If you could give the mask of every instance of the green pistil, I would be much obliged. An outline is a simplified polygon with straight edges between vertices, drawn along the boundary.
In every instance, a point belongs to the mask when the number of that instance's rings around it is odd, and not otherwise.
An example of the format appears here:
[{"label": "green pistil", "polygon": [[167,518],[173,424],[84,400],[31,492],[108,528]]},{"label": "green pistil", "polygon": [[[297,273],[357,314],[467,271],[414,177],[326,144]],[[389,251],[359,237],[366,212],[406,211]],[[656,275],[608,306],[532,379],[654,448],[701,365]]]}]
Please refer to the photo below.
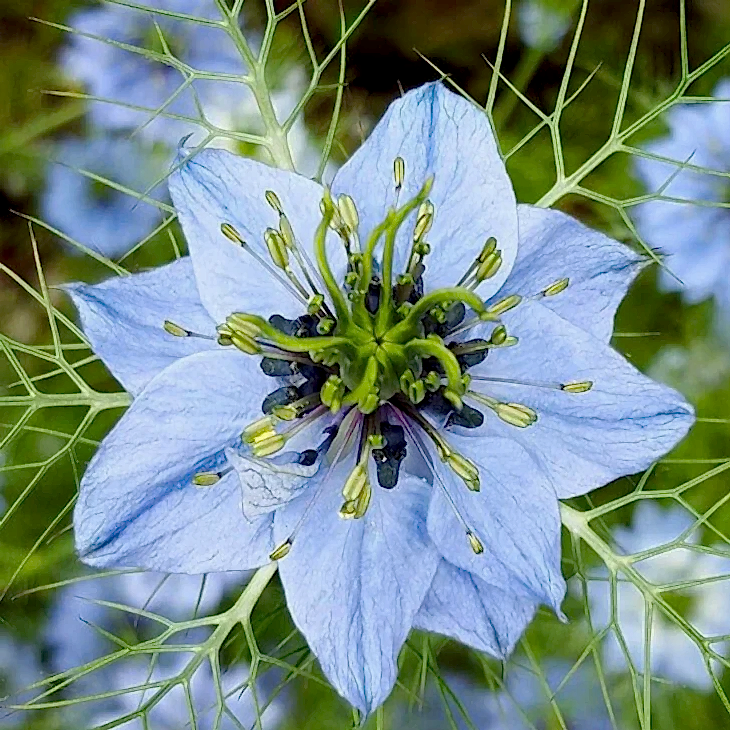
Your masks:
[{"label": "green pistil", "polygon": [[[414,304],[407,301],[420,273],[394,271],[395,244],[401,228],[415,211],[419,211],[412,237],[418,252],[410,256],[409,267],[423,269],[422,262],[431,250],[425,239],[435,214],[435,207],[427,200],[434,180],[429,178],[415,197],[398,207],[391,207],[382,222],[371,231],[362,253],[348,252],[349,270],[343,283],[336,280],[327,257],[327,236],[338,217],[343,217],[327,189],[321,204],[322,217],[313,239],[316,264],[334,310],[334,318],[322,317],[327,304],[308,278],[310,311],[319,317],[317,336],[299,337],[287,335],[259,316],[237,313],[230,316],[219,331],[221,336],[242,341],[238,348],[253,353],[272,346],[285,353],[306,353],[313,362],[332,368],[330,376],[320,391],[321,403],[335,413],[344,406],[354,406],[363,414],[373,413],[381,403],[401,394],[412,404],[419,404],[429,393],[441,388],[441,375],[432,371],[424,373],[423,360],[438,360],[446,382],[443,393],[459,411],[468,383],[453,351],[436,335],[425,336],[424,318],[446,312],[457,302],[467,305],[483,320],[496,320],[498,315],[486,309],[482,299],[467,287],[457,286],[440,289],[423,296]],[[272,229],[267,243],[272,258],[279,257],[286,264],[289,248],[296,245],[293,235],[280,234]],[[358,215],[353,202],[346,198],[343,207],[349,237],[357,238]],[[383,244],[376,309],[371,288],[375,264],[375,251],[382,238]],[[286,221],[279,202],[272,194],[267,199]]]}]

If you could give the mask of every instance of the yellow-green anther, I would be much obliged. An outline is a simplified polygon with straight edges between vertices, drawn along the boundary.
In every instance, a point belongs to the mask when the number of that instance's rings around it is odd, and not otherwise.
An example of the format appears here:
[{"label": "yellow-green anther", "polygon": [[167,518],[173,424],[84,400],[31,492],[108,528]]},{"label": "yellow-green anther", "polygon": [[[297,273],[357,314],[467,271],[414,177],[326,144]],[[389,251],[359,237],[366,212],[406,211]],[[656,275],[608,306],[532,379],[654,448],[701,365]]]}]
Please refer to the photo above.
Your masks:
[{"label": "yellow-green anther", "polygon": [[486,310],[488,314],[498,316],[514,308],[520,304],[522,300],[522,296],[514,294],[504,298],[489,306]]},{"label": "yellow-green anther", "polygon": [[478,492],[480,489],[480,481],[478,468],[470,460],[455,452],[453,452],[447,456],[446,462],[449,466],[464,482],[471,491]]},{"label": "yellow-green anther", "polygon": [[437,372],[433,371],[429,371],[425,377],[424,382],[426,389],[430,392],[436,392],[439,388],[441,384],[441,376]]},{"label": "yellow-green anther", "polygon": [[396,309],[396,313],[398,314],[401,319],[405,319],[411,311],[414,305],[410,302],[404,302]]},{"label": "yellow-green anther", "polygon": [[464,373],[461,378],[462,388],[463,386],[463,392],[466,392],[470,385],[471,385],[472,377],[469,373]]},{"label": "yellow-green anther", "polygon": [[478,260],[480,263],[484,261],[490,255],[495,252],[497,243],[496,238],[492,237],[487,239],[482,250],[479,255]]},{"label": "yellow-green anther", "polygon": [[413,236],[414,241],[420,242],[425,235],[430,231],[433,223],[434,213],[434,207],[430,200],[426,200],[421,205],[418,211],[416,223]]},{"label": "yellow-green anther", "polygon": [[542,291],[543,296],[553,296],[558,294],[562,292],[569,286],[570,281],[567,277],[558,280],[554,282]]},{"label": "yellow-green anther", "polygon": [[247,425],[242,432],[242,439],[247,442],[249,442],[258,435],[267,432],[272,433],[276,424],[276,420],[271,416],[267,415]]},{"label": "yellow-green anther", "polygon": [[397,191],[401,189],[404,181],[405,171],[405,160],[401,157],[396,157],[394,161],[394,178]]},{"label": "yellow-green anther", "polygon": [[317,323],[316,328],[318,334],[323,335],[329,334],[333,329],[336,323],[334,319],[330,318],[323,318]]},{"label": "yellow-green anther", "polygon": [[255,340],[247,335],[244,334],[234,333],[230,339],[232,344],[238,349],[248,355],[256,355],[260,354],[262,350]]},{"label": "yellow-green anther", "polygon": [[518,342],[518,338],[514,336],[507,336],[505,340],[501,343],[500,347],[510,347],[516,345]]},{"label": "yellow-green anther", "polygon": [[219,335],[217,339],[217,343],[221,346],[231,346],[233,343],[231,337],[227,335]]},{"label": "yellow-green anther", "polygon": [[359,216],[354,201],[350,195],[343,194],[338,197],[337,203],[340,215],[346,227],[351,231],[356,231],[359,225]]},{"label": "yellow-green anther", "polygon": [[370,503],[372,494],[372,490],[368,482],[366,483],[355,502],[355,510],[354,519],[360,519],[365,515]]},{"label": "yellow-green anther", "polygon": [[292,421],[299,417],[302,410],[293,404],[288,405],[273,407],[272,413],[278,419],[285,421]]},{"label": "yellow-green anther", "polygon": [[368,437],[368,443],[371,448],[376,449],[382,449],[385,445],[386,442],[384,436],[381,434],[370,434]]},{"label": "yellow-green anther", "polygon": [[280,234],[288,248],[292,250],[296,248],[296,239],[290,223],[286,215],[282,214],[281,213],[279,222],[280,226]]},{"label": "yellow-green anther", "polygon": [[348,476],[342,490],[342,496],[347,501],[353,501],[357,499],[361,492],[368,482],[368,474],[366,465],[361,462],[357,464]]},{"label": "yellow-green anther", "polygon": [[191,333],[187,330],[172,322],[166,319],[163,326],[167,333],[176,337],[188,337]]},{"label": "yellow-green anther", "polygon": [[272,228],[268,228],[264,235],[265,242],[274,265],[281,269],[286,269],[289,264],[289,255],[285,241],[280,232]]},{"label": "yellow-green anther", "polygon": [[232,336],[235,334],[242,334],[251,337],[256,337],[261,333],[261,329],[256,323],[249,320],[245,314],[241,313],[233,313],[226,319],[226,323],[222,327],[228,328],[228,332],[218,329],[219,334],[228,334]]},{"label": "yellow-green anther", "polygon": [[350,270],[345,276],[345,284],[349,287],[353,287],[357,284],[359,276],[356,272]]},{"label": "yellow-green anther", "polygon": [[425,397],[426,391],[424,381],[421,379],[417,379],[408,387],[408,396],[411,402],[418,405]]},{"label": "yellow-green anther", "polygon": [[408,286],[414,284],[414,277],[409,273],[405,273],[407,274],[402,274],[397,277],[396,282],[399,286]]},{"label": "yellow-green anther", "polygon": [[346,501],[340,508],[338,514],[343,519],[354,519],[356,512],[356,503],[353,501]]},{"label": "yellow-green anther", "polygon": [[291,550],[292,544],[291,540],[286,540],[271,553],[269,557],[273,561],[277,561],[287,556]]},{"label": "yellow-green anther", "polygon": [[453,390],[445,388],[443,392],[444,397],[452,404],[457,411],[461,411],[463,407],[463,402],[460,395]]},{"label": "yellow-green anther", "polygon": [[505,325],[497,325],[493,330],[490,336],[490,343],[497,345],[502,345],[506,341],[507,337],[507,331]]},{"label": "yellow-green anther", "polygon": [[537,413],[532,409],[524,405],[516,403],[499,403],[494,406],[494,411],[501,420],[510,425],[521,428],[525,428],[535,423],[537,419]]},{"label": "yellow-green anther", "polygon": [[324,295],[320,294],[316,294],[311,296],[308,303],[307,312],[311,315],[316,314],[322,307],[324,303]]},{"label": "yellow-green anther", "polygon": [[442,324],[446,321],[446,314],[443,307],[437,306],[430,310],[429,314],[439,323]]},{"label": "yellow-green anther", "polygon": [[193,484],[198,487],[207,487],[212,486],[219,482],[221,478],[221,474],[214,472],[200,472],[202,473],[195,474],[192,480]]},{"label": "yellow-green anther", "polygon": [[570,393],[583,393],[587,392],[591,390],[593,386],[593,381],[575,381],[573,382],[569,382],[561,385],[561,390]]},{"label": "yellow-green anther", "polygon": [[493,277],[500,269],[502,261],[501,251],[495,250],[487,256],[485,258],[479,265],[476,272],[476,280],[480,283],[485,280]]},{"label": "yellow-green anther", "polygon": [[476,555],[482,554],[484,551],[484,545],[476,535],[472,531],[467,531],[467,537],[469,541],[471,548]]},{"label": "yellow-green anther", "polygon": [[276,193],[268,189],[265,193],[265,197],[270,206],[279,214],[283,214],[283,208],[281,202]]},{"label": "yellow-green anther", "polygon": [[256,437],[251,445],[254,455],[260,458],[263,458],[275,454],[283,448],[286,442],[285,437],[279,434],[274,434],[267,437]]},{"label": "yellow-green anther", "polygon": [[239,233],[231,224],[227,223],[223,223],[221,226],[221,232],[230,240],[242,246],[246,246],[247,245]]}]

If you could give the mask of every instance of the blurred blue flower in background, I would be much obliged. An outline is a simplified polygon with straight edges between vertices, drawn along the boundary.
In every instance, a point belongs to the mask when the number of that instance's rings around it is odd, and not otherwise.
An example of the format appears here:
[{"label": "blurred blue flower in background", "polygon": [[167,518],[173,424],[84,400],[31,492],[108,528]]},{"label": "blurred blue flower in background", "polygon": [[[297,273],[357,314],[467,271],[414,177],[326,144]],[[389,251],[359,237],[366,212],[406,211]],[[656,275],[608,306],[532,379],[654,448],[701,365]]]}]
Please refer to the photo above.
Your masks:
[{"label": "blurred blue flower in background", "polygon": [[517,9],[517,16],[518,30],[523,43],[530,48],[547,53],[553,51],[561,42],[570,28],[572,20],[570,12],[565,9],[554,7],[546,0],[522,0]]},{"label": "blurred blue flower in background", "polygon": [[[109,100],[92,102],[91,113],[93,122],[100,127],[113,130],[132,130],[150,120],[152,111],[162,108],[168,114],[197,119],[203,114],[210,122],[230,128],[230,117],[251,95],[246,85],[234,81],[198,79],[186,88],[184,74],[174,67],[91,36],[162,53],[164,46],[158,34],[158,27],[170,52],[179,60],[197,71],[242,76],[246,71],[233,40],[221,29],[152,12],[115,5],[82,10],[72,17],[69,23],[78,33],[72,34],[61,58],[61,66],[70,77],[83,83],[91,96]],[[145,125],[140,134],[147,138],[175,147],[182,136],[201,130],[198,125],[184,120],[162,115]],[[220,22],[221,17],[211,0],[148,0],[145,5],[152,10],[168,11]]]},{"label": "blurred blue flower in background", "polygon": [[[540,675],[517,663],[508,666],[504,689],[492,690],[462,674],[442,669],[441,679],[445,686],[440,689],[433,680],[426,688],[423,705],[406,708],[404,701],[397,705],[392,717],[392,728],[414,730],[444,730],[452,727],[452,720],[458,730],[529,730],[553,726],[547,719],[556,717],[551,702],[560,707],[563,724],[572,730],[616,730],[610,719],[603,700],[598,679],[591,665],[585,662],[575,668],[563,660],[548,659],[542,667]],[[470,720],[468,725],[456,701],[460,704]]]},{"label": "blurred blue flower in background", "polygon": [[[684,617],[699,633],[707,637],[730,635],[730,616],[727,611],[730,600],[730,553],[725,557],[693,550],[691,546],[699,543],[698,532],[692,532],[679,543],[662,550],[695,524],[693,517],[678,505],[665,510],[653,501],[647,500],[639,503],[635,509],[630,527],[616,527],[613,537],[626,555],[654,549],[661,551],[634,564],[635,569],[652,584],[659,585],[689,581],[705,581],[700,585],[681,591],[692,601]],[[652,675],[702,691],[709,691],[713,684],[701,651],[684,629],[664,615],[660,608],[655,608],[652,615],[650,652]],[[618,573],[616,625],[623,635],[632,662],[639,672],[644,671],[646,635],[646,601],[639,589]],[[592,622],[595,628],[602,629],[611,621],[611,593],[606,571],[602,571],[588,583]],[[620,673],[627,671],[627,657],[612,631],[604,644],[604,666],[609,670]],[[711,649],[722,655],[728,655],[728,642],[714,642]],[[720,664],[713,661],[714,669],[722,671]],[[728,551],[724,546],[716,546],[720,550]]]},{"label": "blurred blue flower in background", "polygon": [[36,646],[23,643],[11,635],[4,629],[0,627],[0,727],[9,730],[23,725],[27,716],[22,713],[6,709],[5,705],[27,702],[30,698],[29,693],[25,690],[34,683],[41,681],[46,676],[41,666]]},{"label": "blurred blue flower in background", "polygon": [[[714,296],[721,318],[727,321],[730,316],[730,209],[691,203],[730,203],[730,127],[730,100],[677,106],[670,110],[666,119],[670,134],[645,145],[646,152],[670,160],[666,161],[634,156],[637,174],[649,193],[658,193],[681,201],[654,200],[636,206],[634,213],[638,231],[647,244],[667,254],[666,268],[660,271],[659,284],[666,291],[679,291],[688,303],[695,303]],[[713,95],[718,98],[730,99],[730,78],[717,84]],[[727,174],[723,176],[682,168],[684,163]]]},{"label": "blurred blue flower in background", "polygon": [[[101,444],[82,481],[74,519],[78,552],[88,564],[193,573],[252,568],[277,560],[290,612],[335,688],[366,715],[385,700],[396,681],[398,654],[412,626],[443,634],[496,656],[507,656],[543,602],[559,613],[565,586],[560,570],[560,499],[575,496],[647,467],[685,435],[693,421],[692,409],[677,393],[646,378],[609,346],[615,310],[643,261],[626,247],[556,211],[518,205],[485,113],[439,84],[427,84],[395,101],[367,141],[336,174],[330,193],[311,180],[218,150],[203,150],[171,176],[171,191],[190,249],[190,257],[136,276],[68,287],[94,350],[135,398],[131,406]],[[393,272],[410,272],[408,279],[393,287]],[[376,251],[380,230],[386,239],[381,263]],[[389,369],[380,371],[377,351]]]},{"label": "blurred blue flower in background", "polygon": [[[162,212],[152,203],[141,200],[135,193],[142,194],[165,174],[162,160],[150,150],[130,140],[107,136],[88,139],[70,138],[60,141],[55,149],[54,162],[49,163],[45,187],[40,202],[41,215],[47,223],[81,244],[110,258],[120,257],[152,231],[162,220]],[[81,169],[131,190],[123,192],[83,174]],[[73,253],[81,253],[80,249],[70,245],[68,249]],[[161,194],[155,190],[148,194],[153,199]]]}]

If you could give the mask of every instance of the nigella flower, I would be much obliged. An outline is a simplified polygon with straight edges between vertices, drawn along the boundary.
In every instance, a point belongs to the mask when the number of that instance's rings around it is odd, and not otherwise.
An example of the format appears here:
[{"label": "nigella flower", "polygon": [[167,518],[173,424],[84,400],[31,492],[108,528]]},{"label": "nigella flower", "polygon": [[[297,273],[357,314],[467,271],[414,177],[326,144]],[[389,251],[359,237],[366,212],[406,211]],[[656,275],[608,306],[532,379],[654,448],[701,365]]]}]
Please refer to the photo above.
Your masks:
[{"label": "nigella flower", "polygon": [[[682,612],[685,619],[697,632],[706,637],[726,636],[730,631],[730,623],[725,608],[730,600],[730,555],[711,554],[693,548],[699,541],[692,516],[678,505],[665,510],[653,501],[645,501],[636,507],[630,527],[619,527],[613,532],[616,542],[626,554],[647,553],[647,557],[634,563],[636,570],[653,585],[680,584],[686,581],[691,587],[683,592],[690,600],[687,610]],[[644,671],[646,652],[646,601],[639,589],[619,573],[616,589],[615,614],[610,613],[614,602],[605,571],[590,582],[589,595],[592,624],[600,629],[613,619],[623,638],[621,645],[612,631],[604,645],[604,666],[611,671],[627,671],[626,650],[637,671]],[[659,608],[654,608],[651,621],[650,661],[652,675],[701,691],[710,691],[714,684],[704,656],[691,636],[675,621],[667,617]],[[724,657],[728,654],[727,641],[711,643],[711,651]],[[723,671],[719,662],[713,658],[711,665],[714,671]],[[717,544],[716,549],[721,552],[725,547]]]},{"label": "nigella flower", "polygon": [[[163,175],[161,165],[155,165],[155,156],[130,140],[110,137],[95,137],[90,139],[67,139],[60,142],[55,149],[55,162],[50,165],[47,173],[45,189],[40,202],[42,218],[49,224],[83,245],[108,257],[119,257],[151,232],[161,221],[161,214],[157,206],[138,198]],[[111,184],[94,179],[81,171],[103,178]],[[128,192],[117,189],[112,184],[123,186]],[[80,253],[80,249],[69,247],[72,252]]]},{"label": "nigella flower", "polygon": [[85,84],[90,95],[105,100],[92,102],[91,112],[93,121],[102,128],[116,130],[134,129],[148,122],[157,110],[164,112],[141,130],[146,138],[175,145],[182,135],[197,131],[199,127],[183,118],[200,119],[200,113],[196,101],[200,102],[204,114],[214,123],[224,123],[248,96],[245,86],[232,80],[197,79],[191,86],[185,87],[185,78],[178,69],[104,40],[162,53],[166,45],[175,58],[197,71],[239,77],[246,71],[233,41],[223,30],[192,20],[185,20],[162,14],[166,11],[219,22],[221,17],[211,0],[147,0],[148,11],[115,5],[83,10],[72,16],[69,24],[75,31],[61,57],[61,65],[69,75]]},{"label": "nigella flower", "polygon": [[[660,271],[659,284],[666,291],[679,291],[688,303],[694,303],[713,297],[726,321],[730,316],[730,299],[727,276],[730,266],[730,210],[716,205],[730,202],[728,175],[730,171],[730,100],[672,107],[667,116],[669,135],[652,142],[645,147],[648,153],[662,159],[635,157],[636,172],[650,193],[658,193],[673,200],[657,200],[640,204],[634,211],[638,230],[649,246],[657,247],[667,254],[667,268]],[[719,99],[730,99],[730,78],[716,85],[713,95]],[[699,171],[691,167],[703,168],[720,174]]]},{"label": "nigella flower", "polygon": [[138,566],[177,573],[247,569],[276,559],[291,613],[336,689],[366,714],[383,701],[396,681],[398,653],[412,626],[445,634],[498,657],[508,654],[541,602],[558,611],[565,587],[560,571],[559,498],[574,496],[648,465],[682,438],[692,421],[692,411],[677,393],[644,377],[608,346],[614,311],[642,261],[628,249],[558,212],[518,205],[484,112],[433,83],[396,101],[359,151],[339,170],[329,190],[303,177],[211,149],[182,164],[170,187],[190,248],[191,257],[148,273],[70,289],[94,349],[136,399],[99,448],[83,479],[75,515],[76,539],[81,558],[95,566]]}]

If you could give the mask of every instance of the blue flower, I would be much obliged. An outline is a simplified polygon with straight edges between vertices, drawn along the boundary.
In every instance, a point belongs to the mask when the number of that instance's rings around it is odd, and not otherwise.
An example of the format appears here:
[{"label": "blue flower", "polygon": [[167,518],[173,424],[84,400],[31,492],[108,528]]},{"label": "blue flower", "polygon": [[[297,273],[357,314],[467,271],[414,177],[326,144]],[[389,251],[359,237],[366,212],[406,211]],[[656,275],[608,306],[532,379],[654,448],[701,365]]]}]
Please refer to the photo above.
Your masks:
[{"label": "blue flower", "polygon": [[547,53],[556,49],[570,28],[571,22],[570,12],[553,7],[545,0],[522,0],[517,9],[517,18],[520,37],[526,46]]},{"label": "blue flower", "polygon": [[[162,171],[156,167],[150,152],[127,140],[105,137],[87,139],[67,139],[59,143],[55,152],[57,163],[49,165],[45,189],[40,202],[41,216],[49,224],[76,241],[108,257],[119,257],[152,231],[162,220],[159,209],[151,203],[142,201],[132,193],[123,192],[83,174],[78,170],[83,170],[142,194],[161,177]],[[73,252],[80,253],[79,249],[71,248]]]},{"label": "blue flower", "polygon": [[[618,527],[614,533],[615,540],[625,554],[632,555],[651,550],[662,552],[635,562],[634,567],[649,583],[659,586],[684,582],[705,581],[684,592],[692,601],[683,616],[695,630],[705,637],[726,636],[730,631],[730,621],[724,608],[730,600],[730,557],[703,552],[692,549],[699,541],[692,516],[678,505],[664,510],[654,501],[645,501],[636,507],[630,527]],[[643,673],[646,653],[646,601],[643,593],[620,573],[618,577],[615,616],[611,614],[613,599],[605,570],[589,586],[592,625],[600,629],[613,621],[624,639],[621,645],[612,631],[604,645],[604,667],[615,672],[627,670],[626,650],[634,666]],[[701,691],[711,691],[713,684],[704,656],[693,639],[679,624],[656,607],[652,614],[650,651],[652,675]],[[713,642],[710,649],[723,657],[728,655],[728,642]],[[714,671],[721,672],[723,667],[714,658],[711,663]],[[725,546],[717,545],[715,549],[727,553]]]},{"label": "blue flower", "polygon": [[[639,157],[635,158],[637,174],[650,193],[659,193],[674,200],[659,200],[642,203],[636,207],[635,216],[638,231],[648,244],[668,254],[667,269],[661,269],[659,280],[661,288],[666,291],[679,291],[687,302],[694,303],[713,297],[726,319],[730,316],[730,296],[726,277],[730,269],[730,210],[710,204],[730,202],[730,182],[728,178],[681,167],[686,164],[724,173],[730,173],[730,101],[672,107],[667,116],[669,135],[652,142],[645,147],[648,153],[674,162]],[[719,82],[714,91],[715,98],[730,99],[730,79]],[[711,205],[698,205],[693,201],[707,202]]]},{"label": "blue flower", "polygon": [[614,311],[643,261],[625,247],[558,212],[518,205],[484,112],[437,84],[428,84],[395,101],[363,147],[339,170],[329,191],[308,179],[218,150],[206,150],[181,166],[171,179],[171,193],[190,247],[190,258],[136,276],[69,288],[95,351],[135,400],[101,445],[82,481],[75,517],[76,541],[82,559],[95,566],[136,566],[178,573],[248,569],[277,559],[291,614],[336,689],[365,714],[385,700],[396,679],[398,653],[412,627],[438,632],[500,657],[508,654],[542,602],[559,611],[565,588],[560,571],[559,498],[571,497],[648,466],[684,436],[694,416],[679,394],[644,377],[609,347]]},{"label": "blue flower", "polygon": [[[91,109],[92,119],[100,127],[114,130],[133,129],[148,121],[157,109],[165,112],[141,130],[145,137],[175,145],[182,136],[200,129],[197,125],[178,117],[201,118],[196,103],[196,93],[206,117],[216,124],[234,112],[250,95],[243,83],[198,79],[189,88],[182,88],[186,80],[178,69],[99,39],[126,44],[161,53],[164,49],[154,22],[159,26],[166,43],[174,56],[197,71],[242,76],[246,70],[231,38],[221,28],[117,5],[80,11],[71,18],[70,25],[76,32],[61,56],[61,65],[69,75],[85,84],[91,96],[106,100],[93,102]],[[152,10],[171,11],[209,20],[221,20],[214,4],[208,0],[149,0],[146,4]]]}]

